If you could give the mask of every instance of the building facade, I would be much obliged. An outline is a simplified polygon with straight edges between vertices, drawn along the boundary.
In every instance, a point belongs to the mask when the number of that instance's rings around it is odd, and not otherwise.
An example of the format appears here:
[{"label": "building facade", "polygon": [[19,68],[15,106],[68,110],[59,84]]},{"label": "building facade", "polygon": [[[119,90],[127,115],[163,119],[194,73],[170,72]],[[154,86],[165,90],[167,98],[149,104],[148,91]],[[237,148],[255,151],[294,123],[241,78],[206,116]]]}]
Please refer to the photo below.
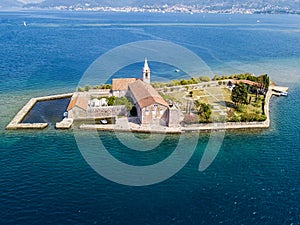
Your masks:
[{"label": "building facade", "polygon": [[[142,124],[153,124],[174,127],[179,126],[181,112],[175,106],[169,105],[151,85],[151,72],[146,58],[144,64],[142,71],[142,79],[134,78],[128,78],[112,79],[112,94],[116,97],[122,97],[127,96],[132,98],[137,113],[137,117],[141,125]],[[126,106],[108,106],[105,98],[105,102],[97,99],[90,100],[84,93],[76,93],[72,98],[67,110],[68,110],[68,118],[79,119],[100,118],[102,117],[127,116]]]},{"label": "building facade", "polygon": [[138,80],[133,83],[129,84],[129,89],[128,91],[132,99],[137,110],[137,115],[142,125],[143,124],[156,124],[167,125],[168,123],[167,118],[168,120],[168,110],[169,106],[168,104],[151,85],[140,80]]},{"label": "building facade", "polygon": [[84,96],[82,96],[79,94],[75,94],[75,96],[73,96],[69,104],[67,109],[68,113],[68,118],[77,119],[85,119],[87,116],[88,103],[88,99]]},{"label": "building facade", "polygon": [[116,97],[123,97],[127,95],[128,89],[128,85],[131,83],[135,82],[138,79],[136,78],[120,78],[116,79],[112,79],[112,95]]}]

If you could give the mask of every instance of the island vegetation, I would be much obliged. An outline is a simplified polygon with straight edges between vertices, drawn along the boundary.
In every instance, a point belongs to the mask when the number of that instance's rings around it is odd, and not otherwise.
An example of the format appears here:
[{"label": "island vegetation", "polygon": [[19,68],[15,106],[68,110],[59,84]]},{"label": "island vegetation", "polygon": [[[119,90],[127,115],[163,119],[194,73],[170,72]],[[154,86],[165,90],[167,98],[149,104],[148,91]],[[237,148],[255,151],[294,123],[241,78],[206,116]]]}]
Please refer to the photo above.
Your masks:
[{"label": "island vegetation", "polygon": [[270,83],[269,75],[265,74],[258,76],[248,73],[240,74],[224,75],[220,76],[216,75],[211,79],[207,76],[193,77],[189,79],[173,80],[169,82],[162,83],[156,82],[152,83],[153,87],[157,88],[163,98],[175,104],[180,108],[184,115],[183,124],[205,123],[218,122],[246,122],[263,121],[267,118],[264,111],[265,99]]},{"label": "island vegetation", "polygon": [[[184,118],[182,124],[210,123],[213,122],[246,122],[263,121],[267,118],[264,111],[265,97],[270,84],[270,80],[267,74],[256,76],[249,73],[241,73],[243,74],[220,75],[215,75],[212,79],[207,76],[192,77],[188,79],[172,80],[168,82],[154,82],[150,84],[158,90],[160,95],[169,102],[176,105],[182,112]],[[124,105],[130,113],[129,116],[136,116],[136,111],[132,99],[125,97],[118,98],[114,96],[106,97],[108,106],[119,105]],[[79,87],[78,90],[80,92],[103,89],[111,89],[111,84],[102,84],[95,86],[87,85],[84,87]]]}]

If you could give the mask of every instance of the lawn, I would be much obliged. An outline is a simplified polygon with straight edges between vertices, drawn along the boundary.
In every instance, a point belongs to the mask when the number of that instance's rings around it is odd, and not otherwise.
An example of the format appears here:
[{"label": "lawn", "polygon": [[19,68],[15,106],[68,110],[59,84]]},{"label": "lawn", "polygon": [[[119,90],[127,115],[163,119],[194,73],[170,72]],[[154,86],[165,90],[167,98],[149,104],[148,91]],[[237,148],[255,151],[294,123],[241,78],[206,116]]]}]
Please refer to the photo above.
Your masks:
[{"label": "lawn", "polygon": [[[177,104],[184,114],[186,113],[187,105],[190,104],[196,100],[198,100],[203,103],[209,104],[211,107],[212,114],[211,114],[213,121],[223,121],[226,117],[226,121],[239,122],[258,121],[262,121],[266,119],[265,115],[263,115],[263,110],[262,105],[264,101],[264,96],[259,96],[257,100],[255,94],[249,94],[247,99],[252,100],[246,105],[241,105],[237,106],[232,102],[231,97],[231,91],[223,86],[218,86],[214,87],[207,87],[199,89],[188,90],[182,91],[171,91],[163,93],[160,93],[164,99],[172,101]],[[195,107],[192,106],[191,111],[193,113],[197,113]]]}]

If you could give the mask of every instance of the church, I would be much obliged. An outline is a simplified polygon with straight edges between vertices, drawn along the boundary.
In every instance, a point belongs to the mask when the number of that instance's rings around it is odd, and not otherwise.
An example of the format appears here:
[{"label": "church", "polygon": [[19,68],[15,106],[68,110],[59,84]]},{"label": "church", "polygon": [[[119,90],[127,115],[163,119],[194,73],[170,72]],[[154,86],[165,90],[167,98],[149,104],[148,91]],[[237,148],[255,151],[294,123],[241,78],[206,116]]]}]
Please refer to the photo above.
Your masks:
[{"label": "church", "polygon": [[112,80],[112,94],[117,97],[122,97],[126,96],[131,97],[135,106],[137,110],[137,116],[141,124],[157,124],[165,126],[174,127],[179,126],[180,111],[173,106],[166,102],[161,96],[151,85],[151,72],[146,58],[144,64],[142,71],[142,79],[134,78],[121,78]]}]

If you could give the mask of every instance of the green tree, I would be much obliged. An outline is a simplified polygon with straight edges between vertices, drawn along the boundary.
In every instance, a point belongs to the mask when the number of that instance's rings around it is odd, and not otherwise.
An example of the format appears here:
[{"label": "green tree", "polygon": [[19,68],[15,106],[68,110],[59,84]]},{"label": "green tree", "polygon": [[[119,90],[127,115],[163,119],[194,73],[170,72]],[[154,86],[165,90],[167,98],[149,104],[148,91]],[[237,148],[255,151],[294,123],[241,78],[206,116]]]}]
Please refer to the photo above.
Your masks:
[{"label": "green tree", "polygon": [[210,78],[206,76],[201,76],[198,78],[200,82],[206,82],[210,81]]},{"label": "green tree", "polygon": [[112,88],[111,84],[103,84],[99,87],[102,89],[111,89]]},{"label": "green tree", "polygon": [[115,104],[116,97],[115,96],[111,96],[107,98],[108,102],[108,105],[111,106]]},{"label": "green tree", "polygon": [[188,85],[188,81],[186,80],[180,80],[180,85]]},{"label": "green tree", "polygon": [[211,113],[211,108],[209,104],[203,103],[198,100],[195,100],[194,103],[198,111],[199,118],[199,122],[210,122]]},{"label": "green tree", "polygon": [[263,74],[265,75],[262,75],[257,78],[259,83],[261,84],[261,88],[265,90],[268,90],[270,84],[270,80],[268,75],[267,74]]},{"label": "green tree", "polygon": [[231,95],[231,99],[236,105],[241,104],[247,104],[248,102],[248,93],[247,89],[243,83],[238,83],[233,89]]},{"label": "green tree", "polygon": [[84,92],[84,88],[80,87],[78,87],[77,91],[78,89],[78,92]]},{"label": "green tree", "polygon": [[88,91],[92,88],[91,87],[90,85],[86,85],[84,88],[84,91]]},{"label": "green tree", "polygon": [[120,98],[115,98],[114,105],[123,105],[129,110],[131,110],[133,105],[132,99],[130,98],[122,97],[118,97]]},{"label": "green tree", "polygon": [[193,77],[189,80],[189,84],[197,84],[198,83],[195,77]]}]

